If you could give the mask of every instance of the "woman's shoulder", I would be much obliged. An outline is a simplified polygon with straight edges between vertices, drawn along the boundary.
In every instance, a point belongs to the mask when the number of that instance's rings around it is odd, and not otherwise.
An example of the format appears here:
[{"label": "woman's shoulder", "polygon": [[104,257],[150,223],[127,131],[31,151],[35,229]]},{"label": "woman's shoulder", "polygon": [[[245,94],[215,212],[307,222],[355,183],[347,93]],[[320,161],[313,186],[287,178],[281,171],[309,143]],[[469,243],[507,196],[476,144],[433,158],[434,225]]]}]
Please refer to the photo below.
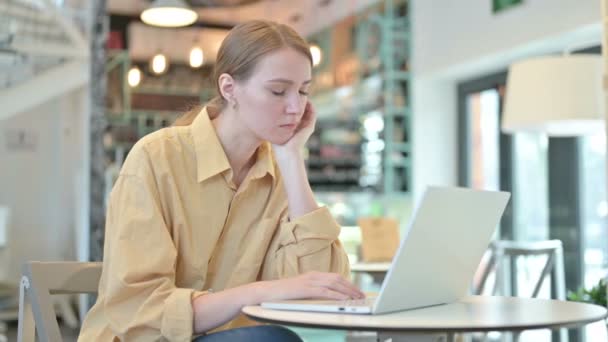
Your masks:
[{"label": "woman's shoulder", "polygon": [[158,130],[143,137],[135,144],[134,148],[144,149],[149,153],[155,153],[153,152],[169,149],[180,149],[192,145],[192,140],[189,128],[189,126],[170,126]]},{"label": "woman's shoulder", "polygon": [[188,153],[188,151],[193,151],[193,147],[191,136],[189,132],[188,126],[171,126],[156,131],[146,135],[137,141],[128,153],[127,159],[123,167],[123,171],[135,169],[140,169],[146,165],[157,165],[164,160],[168,161],[177,155],[183,155]]}]

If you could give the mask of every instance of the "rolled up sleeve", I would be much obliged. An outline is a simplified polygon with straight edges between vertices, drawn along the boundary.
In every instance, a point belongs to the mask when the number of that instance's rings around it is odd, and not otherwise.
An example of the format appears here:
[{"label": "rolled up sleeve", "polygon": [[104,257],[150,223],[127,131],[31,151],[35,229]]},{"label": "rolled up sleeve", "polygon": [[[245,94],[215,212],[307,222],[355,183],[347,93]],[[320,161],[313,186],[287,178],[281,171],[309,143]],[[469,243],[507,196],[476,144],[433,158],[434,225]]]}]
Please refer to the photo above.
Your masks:
[{"label": "rolled up sleeve", "polygon": [[192,329],[193,325],[193,312],[191,302],[196,295],[192,289],[175,288],[165,301],[164,310],[161,326],[161,335],[170,340],[185,340],[189,341],[192,337],[193,333]]},{"label": "rolled up sleeve", "polygon": [[340,274],[346,277],[349,276],[349,265],[347,256],[339,239],[340,227],[331,215],[327,207],[322,207],[289,222],[287,212],[282,216],[279,226],[268,251],[263,270],[263,279],[276,279],[293,276],[310,271],[332,272]]},{"label": "rolled up sleeve", "polygon": [[193,319],[192,298],[202,293],[193,289],[176,287],[175,278],[177,253],[169,230],[164,220],[154,178],[139,174],[121,174],[112,193],[107,215],[103,269],[98,301],[102,301],[102,313],[112,334],[116,340],[127,341],[191,341],[193,333]]}]

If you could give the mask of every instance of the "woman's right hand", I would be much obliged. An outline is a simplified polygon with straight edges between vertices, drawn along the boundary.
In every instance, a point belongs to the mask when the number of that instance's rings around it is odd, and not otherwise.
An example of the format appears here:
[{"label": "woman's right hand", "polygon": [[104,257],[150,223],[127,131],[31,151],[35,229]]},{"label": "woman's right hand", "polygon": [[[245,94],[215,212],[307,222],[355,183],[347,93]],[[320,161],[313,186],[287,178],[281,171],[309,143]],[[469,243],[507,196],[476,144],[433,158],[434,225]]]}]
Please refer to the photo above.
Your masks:
[{"label": "woman's right hand", "polygon": [[294,299],[323,299],[340,300],[365,298],[364,293],[337,273],[309,272],[294,277],[277,280],[255,282],[196,297],[192,302],[194,314],[194,333],[199,334],[216,328],[235,318],[244,306],[251,305],[257,305],[263,302]]},{"label": "woman's right hand", "polygon": [[262,282],[262,302],[269,301],[296,299],[323,299],[336,300],[359,299],[365,298],[365,294],[350,282],[337,273],[315,272],[313,271],[289,278],[264,282]]}]

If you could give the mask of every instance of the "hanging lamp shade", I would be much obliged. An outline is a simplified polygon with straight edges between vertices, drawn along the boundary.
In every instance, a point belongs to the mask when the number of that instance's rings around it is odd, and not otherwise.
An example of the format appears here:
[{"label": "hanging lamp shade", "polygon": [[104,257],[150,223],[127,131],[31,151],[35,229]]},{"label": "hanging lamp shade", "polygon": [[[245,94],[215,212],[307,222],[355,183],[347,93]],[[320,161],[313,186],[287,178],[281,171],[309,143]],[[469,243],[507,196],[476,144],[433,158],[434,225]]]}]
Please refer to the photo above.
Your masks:
[{"label": "hanging lamp shade", "polygon": [[180,27],[189,25],[195,22],[198,18],[198,14],[183,0],[154,0],[141,14],[141,20],[148,25],[164,27]]},{"label": "hanging lamp shade", "polygon": [[545,133],[550,136],[576,136],[601,132],[604,128],[604,112],[605,100],[602,85],[603,66],[601,56],[578,54],[574,55],[555,56],[529,59],[511,65],[508,74],[502,126],[504,132],[511,133],[522,131]]}]

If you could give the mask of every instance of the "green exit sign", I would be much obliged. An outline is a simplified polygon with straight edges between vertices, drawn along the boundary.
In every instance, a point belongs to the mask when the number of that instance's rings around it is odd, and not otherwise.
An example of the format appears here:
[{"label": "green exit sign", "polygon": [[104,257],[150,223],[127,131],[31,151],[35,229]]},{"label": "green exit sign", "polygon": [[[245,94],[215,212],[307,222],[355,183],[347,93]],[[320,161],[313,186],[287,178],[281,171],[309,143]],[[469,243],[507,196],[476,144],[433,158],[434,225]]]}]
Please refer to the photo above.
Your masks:
[{"label": "green exit sign", "polygon": [[503,11],[503,10],[511,8],[522,3],[524,1],[522,0],[492,0],[493,4],[493,13],[497,13]]}]

